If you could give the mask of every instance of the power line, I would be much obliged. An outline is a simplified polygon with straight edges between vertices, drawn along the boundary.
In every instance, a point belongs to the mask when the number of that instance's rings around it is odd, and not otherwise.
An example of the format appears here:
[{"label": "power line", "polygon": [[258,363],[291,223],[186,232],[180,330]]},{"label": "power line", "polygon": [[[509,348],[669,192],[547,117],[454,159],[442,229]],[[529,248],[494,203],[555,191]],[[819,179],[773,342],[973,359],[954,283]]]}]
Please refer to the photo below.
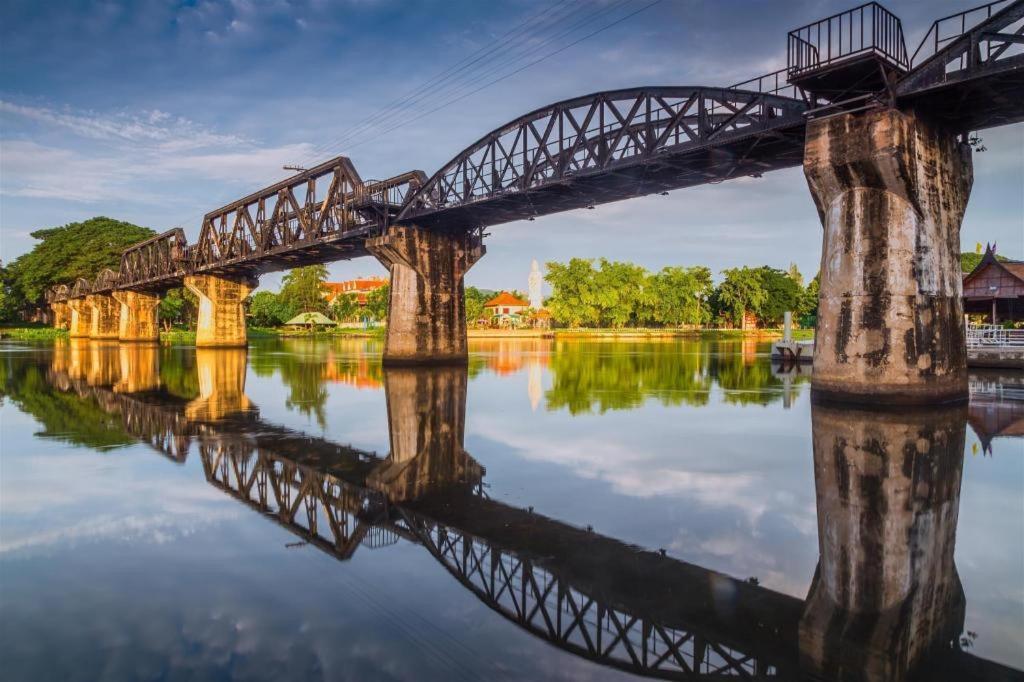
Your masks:
[{"label": "power line", "polygon": [[[537,13],[531,15],[504,34],[497,44],[489,44],[484,46],[440,72],[423,84],[419,86],[403,98],[397,100],[390,105],[400,104],[412,96],[431,86],[439,78],[447,74],[468,60],[472,60],[450,75],[454,75],[481,59],[477,55],[488,52],[492,53],[522,30],[551,12],[556,10],[572,0],[560,0],[554,4]],[[327,149],[336,147],[340,138],[316,145],[297,165],[307,166]],[[207,212],[203,212],[189,216],[176,224],[190,223],[198,218],[204,217]],[[576,11],[575,9],[550,23],[556,25]],[[373,120],[389,107],[385,107],[362,121]],[[219,195],[221,198],[217,204],[227,200],[227,191]],[[273,179],[263,182],[268,185]],[[353,129],[349,128],[346,133]]]},{"label": "power line", "polygon": [[511,72],[489,82],[457,98],[423,113],[409,120],[382,132],[377,136],[363,140],[351,146],[350,149],[357,147],[390,132],[406,124],[447,107],[480,91],[525,70],[594,36],[617,25],[634,16],[662,2],[662,0],[654,0],[648,4],[550,53]]},{"label": "power line", "polygon": [[[314,148],[313,155],[339,144],[340,140],[353,134],[356,130],[377,119],[383,114],[407,103],[418,95],[438,86],[479,62],[490,54],[495,54],[499,48],[506,44],[531,25],[536,23],[546,15],[557,10],[571,0],[559,0],[559,1],[521,22],[501,36],[497,43],[489,43],[440,72],[405,95],[359,121],[348,128],[335,138]],[[563,20],[565,16],[554,20],[553,24]]]},{"label": "power line", "polygon": [[[425,100],[447,98],[451,102],[468,87],[509,66],[542,50],[552,43],[565,37],[602,16],[618,9],[632,0],[619,0],[607,7],[590,13],[580,20],[572,24],[566,29],[548,36],[537,45],[525,46],[525,51],[513,52],[511,56],[483,71],[476,74],[468,74],[469,79],[462,83],[454,83],[428,95],[422,96],[411,102],[400,111],[396,111],[381,117],[376,121],[377,127],[393,121],[400,115],[404,113],[414,105]],[[353,136],[349,136],[341,141],[346,142]],[[566,19],[569,15],[561,18]]]}]

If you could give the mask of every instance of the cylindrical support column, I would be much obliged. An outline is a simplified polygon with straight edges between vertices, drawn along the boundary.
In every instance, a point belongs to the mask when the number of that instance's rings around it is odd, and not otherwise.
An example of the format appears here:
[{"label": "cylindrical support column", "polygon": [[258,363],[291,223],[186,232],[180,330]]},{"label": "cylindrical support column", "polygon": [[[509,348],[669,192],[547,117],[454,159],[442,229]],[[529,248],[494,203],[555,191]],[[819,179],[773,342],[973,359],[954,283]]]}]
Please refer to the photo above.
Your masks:
[{"label": "cylindrical support column", "polygon": [[393,226],[382,236],[367,240],[366,247],[391,273],[391,285],[388,318],[383,360],[385,364],[466,363],[468,359],[463,278],[465,274],[486,251],[479,237],[466,231],[451,232],[428,230],[415,226]]},{"label": "cylindrical support column", "polygon": [[820,560],[801,617],[799,632],[801,667],[822,679],[901,680],[961,633],[964,621],[965,596],[954,563],[954,554],[967,416],[966,405],[885,412],[816,403],[812,405],[812,436]]},{"label": "cylindrical support column", "polygon": [[60,301],[56,301],[51,304],[52,312],[52,324],[55,329],[68,329],[70,325],[70,318],[71,312],[68,302]]},{"label": "cylindrical support column", "polygon": [[196,338],[196,347],[244,347],[247,343],[245,319],[243,301],[256,286],[256,281],[245,278],[230,278],[212,275],[192,275],[184,277],[184,285],[199,298]]},{"label": "cylindrical support column", "polygon": [[830,399],[876,403],[935,403],[967,399],[965,331],[963,321],[959,231],[973,181],[970,148],[958,142],[952,133],[921,119],[919,115],[888,109],[811,121],[807,128],[804,171],[824,228],[819,306],[812,385],[816,393]]},{"label": "cylindrical support column", "polygon": [[119,341],[130,342],[153,342],[159,340],[158,306],[161,298],[155,294],[129,290],[113,291],[113,296],[120,305],[118,335]]},{"label": "cylindrical support column", "polygon": [[92,308],[87,302],[85,298],[69,299],[68,304],[70,312],[69,319],[69,336],[73,338],[87,338],[91,332]]},{"label": "cylindrical support column", "polygon": [[111,295],[103,294],[91,294],[86,297],[86,303],[92,310],[89,338],[96,339],[116,339],[118,335],[120,308],[118,304]]}]

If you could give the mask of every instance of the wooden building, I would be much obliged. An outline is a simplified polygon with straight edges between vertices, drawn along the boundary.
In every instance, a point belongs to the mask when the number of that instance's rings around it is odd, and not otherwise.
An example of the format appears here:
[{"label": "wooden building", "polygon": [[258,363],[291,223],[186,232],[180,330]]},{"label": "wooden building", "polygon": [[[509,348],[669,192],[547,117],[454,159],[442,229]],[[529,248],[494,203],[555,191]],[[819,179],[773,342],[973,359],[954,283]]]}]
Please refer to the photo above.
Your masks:
[{"label": "wooden building", "polygon": [[973,270],[964,276],[963,283],[964,311],[969,315],[984,315],[987,322],[994,324],[1010,321],[1024,321],[1024,261],[1004,260],[996,258],[995,245],[987,247],[983,258]]}]

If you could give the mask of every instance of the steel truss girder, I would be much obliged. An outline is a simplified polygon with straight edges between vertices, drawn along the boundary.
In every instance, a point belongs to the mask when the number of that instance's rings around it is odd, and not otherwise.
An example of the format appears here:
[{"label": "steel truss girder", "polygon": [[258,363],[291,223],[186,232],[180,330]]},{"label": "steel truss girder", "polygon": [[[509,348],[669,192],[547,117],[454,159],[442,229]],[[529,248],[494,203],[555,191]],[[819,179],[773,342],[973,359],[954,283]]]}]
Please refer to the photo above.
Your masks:
[{"label": "steel truss girder", "polygon": [[[608,187],[608,198],[598,197],[595,202],[645,194],[688,184],[684,176],[700,170],[705,165],[700,156],[712,157],[717,149],[734,156],[736,143],[771,131],[802,126],[806,101],[764,92],[725,88],[695,87],[658,87],[603,92],[570,99],[533,111],[485,135],[434,174],[407,202],[397,220],[421,222],[441,221],[441,216],[458,216],[470,226],[486,225],[587,205],[593,197],[572,199],[572,188],[588,178],[595,185],[602,176],[615,184],[616,176],[628,187]],[[467,209],[502,202],[518,198],[515,208],[475,220]],[[688,153],[697,156],[697,163],[689,168],[672,164]],[[551,187],[563,189],[558,200],[548,201]],[[714,166],[711,174],[717,179],[725,179],[723,168]]]}]

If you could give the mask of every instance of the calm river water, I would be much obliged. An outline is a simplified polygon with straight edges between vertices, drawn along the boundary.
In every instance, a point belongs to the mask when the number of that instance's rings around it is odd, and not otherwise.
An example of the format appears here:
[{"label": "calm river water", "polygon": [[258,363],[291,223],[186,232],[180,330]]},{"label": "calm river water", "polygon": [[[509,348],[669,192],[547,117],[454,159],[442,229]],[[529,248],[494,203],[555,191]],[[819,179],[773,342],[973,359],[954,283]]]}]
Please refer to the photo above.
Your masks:
[{"label": "calm river water", "polygon": [[284,339],[236,351],[76,342],[0,346],[0,677],[6,680],[435,680],[696,679],[899,679],[920,660],[924,679],[1019,679],[1024,662],[1024,405],[1023,378],[974,373],[970,407],[878,413],[811,403],[807,371],[783,374],[766,357],[767,345],[748,342],[587,342],[516,340],[473,341],[468,370],[382,369],[376,341]]}]

